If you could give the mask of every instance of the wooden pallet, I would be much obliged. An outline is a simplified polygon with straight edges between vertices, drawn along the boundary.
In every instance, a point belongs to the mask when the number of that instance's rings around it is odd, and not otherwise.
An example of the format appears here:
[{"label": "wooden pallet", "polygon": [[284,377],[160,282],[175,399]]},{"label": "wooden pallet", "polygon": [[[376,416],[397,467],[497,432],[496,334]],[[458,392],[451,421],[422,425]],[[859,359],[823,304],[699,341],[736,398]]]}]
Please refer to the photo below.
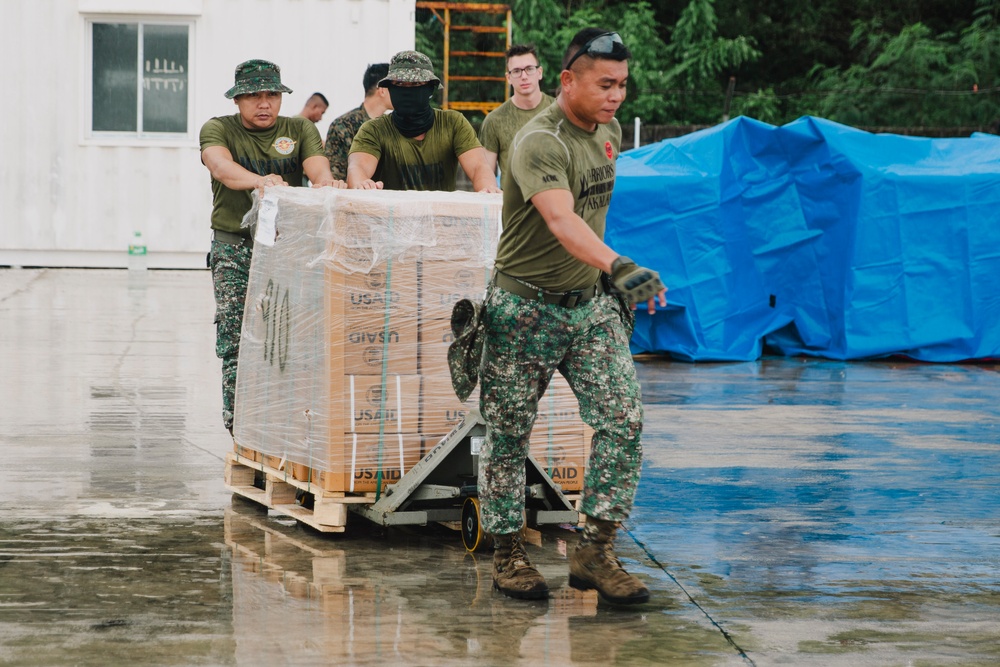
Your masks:
[{"label": "wooden pallet", "polygon": [[[294,479],[288,472],[233,452],[229,452],[226,459],[224,480],[226,488],[234,493],[257,503],[272,511],[295,519],[321,532],[337,533],[345,531],[347,523],[348,505],[357,503],[370,504],[375,502],[375,494],[355,495],[326,491],[314,484]],[[298,489],[314,495],[313,508],[307,508],[295,502]],[[261,489],[253,484],[258,471],[264,473],[265,488]]]}]

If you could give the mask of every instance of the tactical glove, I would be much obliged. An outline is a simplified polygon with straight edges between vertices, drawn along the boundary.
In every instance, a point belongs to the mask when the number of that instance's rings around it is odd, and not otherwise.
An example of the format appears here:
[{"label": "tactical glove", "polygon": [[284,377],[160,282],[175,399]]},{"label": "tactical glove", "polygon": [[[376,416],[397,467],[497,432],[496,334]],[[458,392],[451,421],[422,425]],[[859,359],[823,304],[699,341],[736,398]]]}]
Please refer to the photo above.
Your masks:
[{"label": "tactical glove", "polygon": [[620,255],[612,264],[611,282],[615,289],[622,293],[630,304],[634,304],[647,301],[655,296],[665,288],[657,272],[647,268],[638,266],[632,259]]}]

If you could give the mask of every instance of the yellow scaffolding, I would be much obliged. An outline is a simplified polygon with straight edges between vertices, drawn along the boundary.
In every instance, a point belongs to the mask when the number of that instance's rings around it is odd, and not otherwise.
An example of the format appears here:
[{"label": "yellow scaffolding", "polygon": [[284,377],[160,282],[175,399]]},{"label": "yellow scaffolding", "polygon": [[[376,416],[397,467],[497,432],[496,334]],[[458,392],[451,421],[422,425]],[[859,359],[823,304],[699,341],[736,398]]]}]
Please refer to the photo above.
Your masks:
[{"label": "yellow scaffolding", "polygon": [[[499,106],[500,102],[490,101],[458,101],[450,99],[451,82],[472,81],[499,82],[503,88],[503,101],[509,99],[509,87],[504,76],[470,75],[451,75],[452,58],[473,57],[504,58],[506,49],[510,47],[512,36],[511,29],[512,19],[510,6],[505,4],[494,4],[430,1],[417,1],[416,8],[430,10],[442,24],[444,31],[442,84],[443,88],[442,108],[463,111],[480,111],[486,113]],[[504,49],[500,51],[451,51],[451,35],[452,31],[461,32],[502,34],[505,39]],[[499,26],[483,25],[465,25],[452,23],[452,12],[465,13],[481,13],[504,17],[504,25]]]}]

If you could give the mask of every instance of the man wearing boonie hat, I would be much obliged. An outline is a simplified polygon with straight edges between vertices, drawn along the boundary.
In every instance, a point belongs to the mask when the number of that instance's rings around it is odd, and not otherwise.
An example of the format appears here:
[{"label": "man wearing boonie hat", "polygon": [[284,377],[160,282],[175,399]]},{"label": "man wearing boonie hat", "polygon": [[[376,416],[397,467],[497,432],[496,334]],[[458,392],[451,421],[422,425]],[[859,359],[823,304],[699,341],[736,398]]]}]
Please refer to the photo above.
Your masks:
[{"label": "man wearing boonie hat", "polygon": [[431,59],[418,51],[402,51],[391,58],[388,75],[377,85],[388,88],[393,108],[393,113],[366,121],[354,136],[348,160],[348,185],[353,188],[370,189],[455,191],[458,165],[462,167],[477,192],[500,192],[486,162],[485,154],[470,123],[457,111],[431,108],[430,98],[440,86],[440,80],[434,75]]},{"label": "man wearing boonie hat", "polygon": [[213,196],[211,223],[213,238],[209,260],[215,289],[217,334],[216,353],[222,359],[223,419],[225,427],[232,433],[235,384],[242,320],[253,245],[250,230],[241,226],[242,219],[252,206],[252,192],[256,190],[262,195],[266,187],[302,184],[304,175],[317,187],[330,186],[342,188],[347,184],[332,178],[317,127],[306,118],[279,116],[283,93],[293,92],[281,82],[280,69],[275,63],[255,59],[243,62],[236,68],[234,85],[225,94],[238,108],[237,114],[209,119],[200,130],[201,161],[210,171]]}]

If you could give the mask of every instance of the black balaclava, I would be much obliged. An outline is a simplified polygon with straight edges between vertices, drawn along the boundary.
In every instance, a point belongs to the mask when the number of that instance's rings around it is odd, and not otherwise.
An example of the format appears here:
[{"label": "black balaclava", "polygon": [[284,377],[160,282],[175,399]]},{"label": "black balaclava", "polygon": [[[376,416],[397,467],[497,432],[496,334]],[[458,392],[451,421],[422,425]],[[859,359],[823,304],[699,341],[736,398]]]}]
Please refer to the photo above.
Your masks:
[{"label": "black balaclava", "polygon": [[437,87],[436,83],[432,82],[421,86],[406,87],[389,84],[388,88],[393,106],[392,122],[403,136],[410,138],[423,134],[430,130],[434,122],[434,112],[430,105],[430,99]]}]

